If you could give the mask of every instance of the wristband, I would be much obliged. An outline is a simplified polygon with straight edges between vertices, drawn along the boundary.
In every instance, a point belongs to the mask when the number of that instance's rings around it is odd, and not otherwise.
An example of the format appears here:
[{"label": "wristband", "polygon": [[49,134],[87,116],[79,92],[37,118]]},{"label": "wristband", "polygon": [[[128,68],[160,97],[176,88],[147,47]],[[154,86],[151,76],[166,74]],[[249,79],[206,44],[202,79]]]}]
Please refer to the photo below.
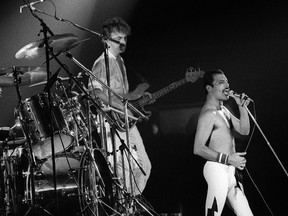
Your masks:
[{"label": "wristband", "polygon": [[227,165],[228,164],[228,160],[229,156],[230,155],[222,153],[218,153],[216,160],[216,162],[221,163]]}]

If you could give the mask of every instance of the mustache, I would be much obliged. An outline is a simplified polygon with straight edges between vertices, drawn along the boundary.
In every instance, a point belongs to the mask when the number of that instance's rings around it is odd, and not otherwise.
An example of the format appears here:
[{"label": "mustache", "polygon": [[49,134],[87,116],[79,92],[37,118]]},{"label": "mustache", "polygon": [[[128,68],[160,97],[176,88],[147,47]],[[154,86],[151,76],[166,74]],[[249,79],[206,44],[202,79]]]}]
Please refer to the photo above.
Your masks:
[{"label": "mustache", "polygon": [[119,44],[119,51],[120,49],[123,53],[126,49],[126,45],[124,44]]}]

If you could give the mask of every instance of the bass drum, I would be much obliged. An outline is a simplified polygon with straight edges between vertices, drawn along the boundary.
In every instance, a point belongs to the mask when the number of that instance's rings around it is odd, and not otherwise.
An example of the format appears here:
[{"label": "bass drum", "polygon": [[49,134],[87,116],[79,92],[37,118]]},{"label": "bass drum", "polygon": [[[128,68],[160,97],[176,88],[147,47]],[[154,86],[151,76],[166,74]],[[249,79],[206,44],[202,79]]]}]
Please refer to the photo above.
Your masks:
[{"label": "bass drum", "polygon": [[[55,157],[56,178],[57,186],[56,184],[59,211],[60,215],[70,215],[81,216],[80,211],[78,199],[78,175],[80,168],[80,156],[60,154]],[[46,159],[43,163],[38,164],[34,171],[35,202],[40,208],[43,211],[49,212],[52,215],[56,215],[56,207],[54,188],[53,166],[52,157]],[[25,195],[27,203],[27,208],[32,205],[32,189],[31,174],[26,177],[25,191]],[[32,173],[32,168],[33,167],[29,166],[28,173]]]},{"label": "bass drum", "polygon": [[[105,183],[105,189],[102,188],[99,183],[99,176],[96,171],[88,153],[88,152],[67,155],[63,154],[55,156],[57,189],[58,205],[58,209],[57,213],[60,215],[66,216],[92,216],[98,211],[103,213],[109,211],[100,207],[101,203],[110,204],[109,200],[112,200],[109,194],[112,193],[112,180],[108,166],[103,156],[99,151],[95,150],[95,161],[98,168]],[[35,182],[35,201],[43,210],[48,211],[51,215],[56,215],[56,207],[53,176],[53,167],[52,158],[48,158],[44,163],[40,164],[34,172]],[[26,200],[31,200],[32,196],[31,186],[31,176],[28,176],[26,180],[26,190],[25,192]],[[100,195],[101,191],[106,191]]]}]

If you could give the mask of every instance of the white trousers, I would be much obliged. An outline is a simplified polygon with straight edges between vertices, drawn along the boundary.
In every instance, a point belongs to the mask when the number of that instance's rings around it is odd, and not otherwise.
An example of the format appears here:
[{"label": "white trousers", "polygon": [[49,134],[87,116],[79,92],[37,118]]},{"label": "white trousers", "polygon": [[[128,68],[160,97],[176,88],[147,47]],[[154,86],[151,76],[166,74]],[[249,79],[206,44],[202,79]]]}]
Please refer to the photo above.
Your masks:
[{"label": "white trousers", "polygon": [[205,216],[220,216],[222,212],[226,200],[230,206],[234,211],[237,216],[253,216],[253,214],[248,203],[246,196],[245,196],[243,187],[241,183],[237,184],[235,176],[235,167],[222,164],[217,162],[207,161],[204,166],[203,171],[204,177],[208,185],[208,189],[207,194],[205,208]]},{"label": "white trousers", "polygon": [[[145,187],[151,172],[151,163],[147,154],[145,148],[143,141],[139,132],[136,125],[129,130],[129,143],[127,143],[127,136],[125,132],[118,132],[120,137],[126,145],[129,144],[130,148],[130,153],[134,156],[132,157],[127,150],[123,150],[123,157],[119,148],[122,144],[119,138],[115,134],[115,141],[117,160],[117,165],[118,177],[120,178],[122,185],[126,187],[127,191],[133,195],[137,195],[142,193]],[[110,139],[107,139],[107,147],[109,152],[112,152],[111,137],[110,135]],[[114,166],[113,156],[111,155],[108,159],[113,168]],[[144,173],[140,170],[139,165],[143,169]],[[137,162],[136,164],[135,159]]]}]

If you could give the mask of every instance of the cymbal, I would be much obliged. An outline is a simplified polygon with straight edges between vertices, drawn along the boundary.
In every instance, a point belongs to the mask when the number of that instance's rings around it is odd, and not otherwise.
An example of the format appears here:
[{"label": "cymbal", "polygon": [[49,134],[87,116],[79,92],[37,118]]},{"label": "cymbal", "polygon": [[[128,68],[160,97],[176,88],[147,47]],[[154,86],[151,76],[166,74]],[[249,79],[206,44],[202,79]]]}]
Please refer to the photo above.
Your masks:
[{"label": "cymbal", "polygon": [[[71,46],[75,43],[77,42],[78,38],[76,35],[69,33],[65,33],[67,34],[60,34],[48,37],[48,45],[52,48],[53,52],[54,53],[58,53],[64,50],[68,50],[66,49]],[[17,59],[24,59],[22,58],[29,59],[33,59],[38,57],[45,56],[45,52],[46,54],[44,39],[42,39],[35,42],[30,43],[25,46],[18,51],[15,55],[16,60]]]},{"label": "cymbal", "polygon": [[46,74],[46,68],[37,66],[11,66],[13,67],[0,68],[0,75],[8,74],[12,74],[11,77],[13,74],[13,72],[17,72],[19,74],[23,74],[27,72],[45,72]]},{"label": "cymbal", "polygon": [[[33,87],[41,85],[47,84],[47,80],[40,82],[29,85],[29,87]],[[61,81],[64,81],[69,80],[69,77],[62,77],[64,78],[58,77]]]},{"label": "cymbal", "polygon": [[86,38],[88,39],[84,39],[80,41],[74,43],[59,51],[54,53],[57,57],[58,56],[76,47],[82,43],[88,40],[90,40],[90,38]]},{"label": "cymbal", "polygon": [[18,77],[20,81],[19,86],[23,86],[30,85],[46,80],[47,76],[47,74],[46,69],[42,68],[43,67],[27,66],[15,66],[17,67],[12,67],[4,68],[0,69],[0,79],[0,87],[13,87],[15,86],[13,73],[14,71],[18,72]]},{"label": "cymbal", "polygon": [[[57,52],[54,52],[54,55],[57,57],[61,55],[66,52],[67,52],[72,49],[76,47],[82,43],[88,40],[90,40],[90,38],[88,38],[83,40],[82,40],[74,43],[68,46]],[[49,58],[49,60],[53,59],[53,56]],[[42,64],[46,63],[46,60],[42,63]]]}]

